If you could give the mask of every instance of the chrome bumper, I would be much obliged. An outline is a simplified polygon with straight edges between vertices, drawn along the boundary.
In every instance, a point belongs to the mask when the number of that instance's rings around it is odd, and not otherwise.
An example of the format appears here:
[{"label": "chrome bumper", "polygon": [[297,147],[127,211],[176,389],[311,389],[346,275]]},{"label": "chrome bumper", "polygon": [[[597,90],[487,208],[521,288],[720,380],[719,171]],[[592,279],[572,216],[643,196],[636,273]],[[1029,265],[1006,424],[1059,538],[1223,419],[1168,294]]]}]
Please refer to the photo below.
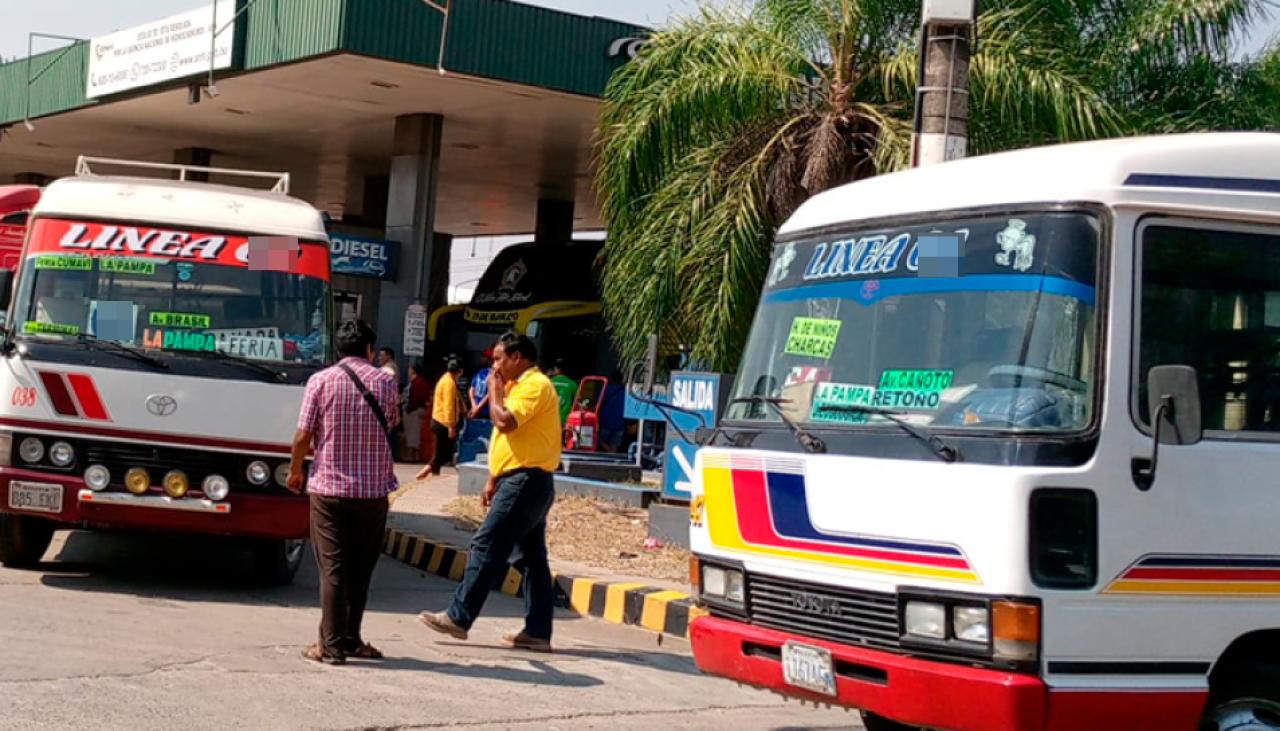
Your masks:
[{"label": "chrome bumper", "polygon": [[175,499],[165,495],[136,495],[120,493],[97,493],[87,489],[83,489],[78,492],[78,499],[82,503],[120,505],[134,507],[159,509],[188,512],[219,514],[228,514],[232,511],[230,504],[223,502],[216,502],[206,499],[183,498]]}]

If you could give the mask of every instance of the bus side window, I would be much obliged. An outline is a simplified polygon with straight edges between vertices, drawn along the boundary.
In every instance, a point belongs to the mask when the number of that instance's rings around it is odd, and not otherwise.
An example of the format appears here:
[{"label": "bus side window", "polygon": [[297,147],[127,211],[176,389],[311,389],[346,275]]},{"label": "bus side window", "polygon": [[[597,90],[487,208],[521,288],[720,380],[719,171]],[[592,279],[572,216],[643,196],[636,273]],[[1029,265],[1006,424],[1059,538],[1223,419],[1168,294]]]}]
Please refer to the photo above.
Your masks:
[{"label": "bus side window", "polygon": [[1169,221],[1146,227],[1142,239],[1141,341],[1139,345],[1138,413],[1144,424],[1149,422],[1145,376],[1155,365],[1187,365],[1197,369],[1205,430],[1280,432],[1280,231],[1253,227]]}]

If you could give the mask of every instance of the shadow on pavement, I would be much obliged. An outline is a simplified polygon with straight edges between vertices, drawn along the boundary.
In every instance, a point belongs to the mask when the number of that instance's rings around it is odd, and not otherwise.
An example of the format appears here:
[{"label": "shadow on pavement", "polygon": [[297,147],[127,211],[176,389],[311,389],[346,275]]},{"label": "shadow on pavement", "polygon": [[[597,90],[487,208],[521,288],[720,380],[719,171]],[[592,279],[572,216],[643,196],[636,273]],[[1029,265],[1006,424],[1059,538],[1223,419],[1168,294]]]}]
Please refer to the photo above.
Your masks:
[{"label": "shadow on pavement", "polygon": [[[393,671],[427,672],[461,678],[487,679],[507,682],[581,688],[604,685],[604,681],[596,677],[580,673],[565,672],[547,661],[529,660],[526,667],[435,662],[413,657],[389,657],[382,661],[357,664],[374,669]],[[356,660],[348,665],[357,665]]]}]

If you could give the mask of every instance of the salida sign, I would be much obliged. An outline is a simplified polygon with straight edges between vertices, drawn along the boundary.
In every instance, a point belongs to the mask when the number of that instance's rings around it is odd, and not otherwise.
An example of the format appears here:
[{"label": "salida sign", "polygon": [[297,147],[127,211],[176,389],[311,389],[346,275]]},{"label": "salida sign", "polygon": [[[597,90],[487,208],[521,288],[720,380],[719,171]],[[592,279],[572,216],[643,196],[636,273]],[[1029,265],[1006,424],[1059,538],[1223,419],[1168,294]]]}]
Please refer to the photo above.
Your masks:
[{"label": "salida sign", "polygon": [[[245,267],[249,266],[249,243],[247,237],[154,228],[48,219],[38,219],[34,225],[28,254],[51,253],[79,253],[94,256],[128,255],[172,259]],[[297,273],[328,280],[328,272],[325,246],[314,243],[300,242]]]}]

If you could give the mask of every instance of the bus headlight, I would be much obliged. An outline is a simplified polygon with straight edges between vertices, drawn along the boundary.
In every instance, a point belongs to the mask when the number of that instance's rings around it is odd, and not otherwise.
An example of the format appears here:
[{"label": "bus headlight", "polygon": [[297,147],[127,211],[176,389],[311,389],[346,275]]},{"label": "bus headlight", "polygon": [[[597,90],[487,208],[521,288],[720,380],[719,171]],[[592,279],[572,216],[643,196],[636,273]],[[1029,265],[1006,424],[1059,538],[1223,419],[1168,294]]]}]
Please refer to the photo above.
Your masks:
[{"label": "bus headlight", "polygon": [[0,466],[10,466],[12,462],[13,434],[10,432],[0,431]]},{"label": "bus headlight", "polygon": [[87,487],[96,492],[106,489],[110,482],[110,472],[105,466],[99,465],[92,465],[84,472],[84,480]]},{"label": "bus headlight", "polygon": [[270,467],[264,461],[255,461],[249,465],[246,471],[246,477],[251,484],[259,486],[266,484],[271,479],[272,475]]},{"label": "bus headlight", "polygon": [[49,451],[50,460],[56,467],[69,467],[74,462],[75,456],[74,450],[71,445],[66,442],[60,441],[54,443]]},{"label": "bus headlight", "polygon": [[185,474],[178,470],[174,470],[166,474],[162,486],[166,494],[175,499],[184,497],[189,489],[189,481]]},{"label": "bus headlight", "polygon": [[19,451],[19,455],[24,462],[31,463],[37,463],[41,461],[45,454],[45,448],[43,442],[35,437],[27,437],[20,442]]},{"label": "bus headlight", "polygon": [[944,605],[930,602],[918,601],[911,601],[906,604],[904,615],[904,630],[905,634],[923,638],[942,640],[946,638],[946,609]]},{"label": "bus headlight", "polygon": [[215,501],[220,501],[226,498],[229,493],[230,485],[226,478],[219,475],[209,475],[204,480],[202,484],[202,490],[206,498]]},{"label": "bus headlight", "polygon": [[275,470],[274,476],[277,484],[282,487],[287,487],[289,470],[289,463],[285,462],[278,465]]},{"label": "bus headlight", "polygon": [[701,597],[707,599],[734,604],[743,604],[745,600],[745,578],[742,570],[738,569],[701,563],[701,579],[698,585]]},{"label": "bus headlight", "polygon": [[990,630],[989,611],[986,607],[956,606],[953,610],[953,627],[955,638],[961,641],[986,645],[990,639]]}]

